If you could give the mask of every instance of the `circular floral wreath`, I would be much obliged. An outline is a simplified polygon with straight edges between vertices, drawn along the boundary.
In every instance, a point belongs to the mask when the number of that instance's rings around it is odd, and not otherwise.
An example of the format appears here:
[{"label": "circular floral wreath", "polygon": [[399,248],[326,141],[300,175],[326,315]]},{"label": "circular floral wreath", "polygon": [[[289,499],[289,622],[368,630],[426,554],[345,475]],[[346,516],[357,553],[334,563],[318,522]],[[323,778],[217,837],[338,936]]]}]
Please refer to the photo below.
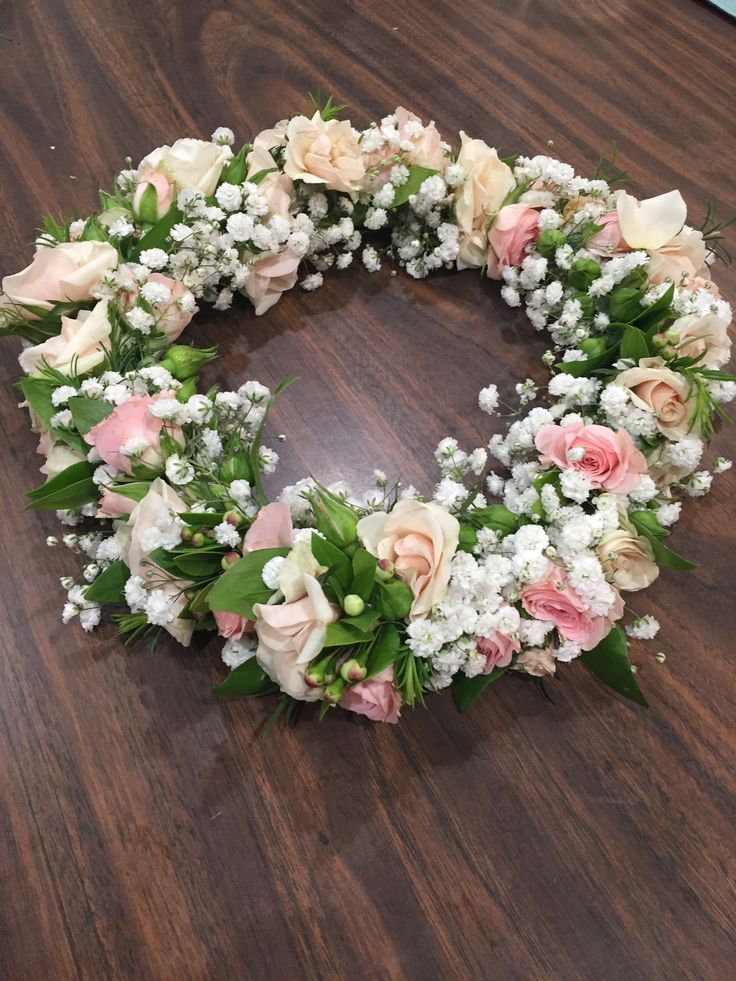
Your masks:
[{"label": "circular floral wreath", "polygon": [[[39,437],[46,483],[30,492],[31,508],[53,508],[66,526],[97,519],[94,529],[64,533],[63,543],[87,559],[79,578],[65,577],[64,619],[91,631],[109,604],[121,633],[131,639],[165,630],[186,647],[195,631],[218,630],[230,673],[216,690],[224,695],[282,693],[278,712],[311,700],[391,723],[428,692],[450,686],[462,711],[500,675],[552,677],[559,663],[578,659],[614,690],[646,706],[629,659],[627,638],[651,639],[659,627],[652,616],[625,615],[624,594],[647,588],[662,568],[692,568],[664,542],[681,509],[680,497],[705,495],[713,475],[697,468],[716,415],[736,393],[734,377],[721,372],[730,355],[730,309],[709,276],[724,229],[710,211],[700,231],[686,225],[686,205],[678,190],[642,202],[616,186],[626,180],[601,161],[591,180],[549,156],[500,158],[494,148],[461,132],[459,149],[442,141],[437,129],[403,108],[358,132],[330,101],[282,122],[233,153],[233,132],[220,127],[209,142],[186,138],[152,151],[137,168],[124,170],[91,217],[61,222],[46,218],[31,266],[2,280],[0,330],[23,338],[21,391]],[[320,287],[324,271],[349,267],[357,252],[370,273],[388,259],[419,279],[440,268],[485,270],[510,307],[523,307],[536,331],[548,330],[552,344],[542,360],[553,371],[544,405],[530,378],[515,387],[519,402],[505,436],[493,435],[488,446],[505,473],[487,472],[487,449],[463,450],[452,437],[442,439],[435,454],[441,475],[430,500],[375,471],[375,487],[363,495],[301,479],[268,504],[261,479],[276,467],[277,454],[261,442],[269,408],[278,394],[251,380],[235,391],[197,392],[197,374],[216,352],[175,343],[203,300],[227,310],[237,290],[263,315],[297,280],[306,291]],[[479,408],[493,414],[500,402],[495,384],[480,392]],[[718,458],[714,474],[732,466]]]}]

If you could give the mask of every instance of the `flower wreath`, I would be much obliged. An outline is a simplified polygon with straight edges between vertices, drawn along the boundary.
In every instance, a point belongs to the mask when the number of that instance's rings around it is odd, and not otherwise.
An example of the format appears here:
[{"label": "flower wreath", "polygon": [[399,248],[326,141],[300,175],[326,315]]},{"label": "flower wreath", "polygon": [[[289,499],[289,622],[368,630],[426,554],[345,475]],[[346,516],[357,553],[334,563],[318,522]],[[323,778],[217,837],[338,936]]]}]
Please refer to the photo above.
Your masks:
[{"label": "flower wreath", "polygon": [[[450,686],[462,711],[492,682],[509,672],[541,679],[554,675],[558,663],[578,659],[614,690],[646,706],[629,660],[627,638],[652,639],[659,627],[652,616],[625,617],[623,594],[642,590],[665,568],[692,568],[664,543],[686,496],[706,494],[712,473],[697,469],[716,414],[736,393],[734,378],[720,371],[729,359],[731,311],[709,276],[724,229],[710,211],[701,231],[686,225],[686,205],[678,190],[642,202],[616,186],[626,177],[601,164],[590,180],[549,156],[501,158],[487,143],[461,132],[459,149],[442,142],[437,129],[403,108],[357,132],[330,101],[283,121],[234,153],[232,131],[218,128],[209,142],[185,138],[152,151],[137,168],[124,170],[91,218],[59,222],[46,218],[31,266],[2,280],[1,330],[23,338],[21,391],[39,437],[47,481],[30,494],[30,508],[53,508],[67,526],[96,518],[94,530],[66,533],[62,542],[87,558],[80,577],[61,579],[69,597],[62,615],[90,631],[110,604],[120,632],[130,639],[165,630],[186,647],[195,631],[218,630],[230,673],[216,691],[226,695],[282,692],[279,711],[312,700],[392,723],[427,692]],[[254,380],[233,391],[197,392],[197,374],[216,352],[175,343],[202,300],[226,310],[238,290],[263,314],[293,285],[315,290],[329,268],[345,269],[358,251],[368,272],[388,258],[418,279],[439,268],[486,270],[510,307],[523,306],[536,331],[548,330],[553,346],[542,359],[553,370],[545,406],[530,378],[515,387],[520,407],[504,436],[494,434],[488,447],[506,473],[486,472],[487,450],[465,451],[449,436],[436,449],[440,477],[430,500],[375,471],[375,488],[362,495],[302,479],[268,504],[262,482],[279,458],[261,439],[274,394]],[[500,402],[495,384],[479,393],[480,409],[493,414]],[[718,458],[713,473],[732,466]]]}]

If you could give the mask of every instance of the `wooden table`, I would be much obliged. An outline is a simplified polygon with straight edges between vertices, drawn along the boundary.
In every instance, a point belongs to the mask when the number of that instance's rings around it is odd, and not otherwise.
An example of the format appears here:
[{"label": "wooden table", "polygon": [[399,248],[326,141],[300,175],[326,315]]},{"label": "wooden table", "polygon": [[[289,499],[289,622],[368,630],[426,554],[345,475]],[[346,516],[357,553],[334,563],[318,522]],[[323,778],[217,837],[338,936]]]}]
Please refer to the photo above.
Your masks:
[{"label": "wooden table", "polygon": [[[14,393],[17,343],[1,348],[2,493],[0,683],[1,734],[0,975],[4,979],[281,979],[314,978],[725,979],[734,976],[734,682],[734,480],[729,474],[680,522],[675,547],[704,565],[692,574],[666,573],[635,605],[662,620],[661,640],[634,656],[653,708],[647,713],[611,697],[579,665],[563,671],[548,700],[521,681],[502,682],[464,718],[447,697],[431,699],[431,712],[407,712],[401,727],[375,726],[340,713],[259,739],[273,701],[218,703],[209,688],[223,673],[216,641],[187,652],[165,642],[153,657],[145,647],[125,651],[108,626],[89,637],[61,625],[59,576],[76,570],[74,556],[42,545],[55,521],[22,509],[22,491],[38,482],[35,442]],[[231,124],[241,140],[286,114],[306,107],[305,92],[319,88],[347,102],[356,124],[382,116],[399,102],[434,120],[449,140],[460,127],[509,152],[553,152],[585,172],[613,142],[646,197],[679,186],[697,223],[711,194],[727,212],[736,210],[734,135],[736,24],[696,0],[424,3],[238,0],[207,3],[29,0],[0,6],[2,213],[1,267],[6,273],[24,266],[41,212],[86,211],[128,153],[136,160],[157,144]],[[266,318],[256,319],[244,303],[229,315],[201,315],[193,338],[222,346],[218,371],[233,386],[252,376],[270,385],[295,372],[302,377],[275,412],[272,433],[284,432],[282,482],[306,473],[366,486],[375,465],[426,488],[434,478],[431,450],[449,432],[475,447],[491,435],[474,393],[493,380],[507,391],[528,374],[541,381],[544,341],[501,302],[496,287],[472,272],[418,282],[355,270],[332,276],[317,294],[291,293]],[[719,433],[717,452],[736,456],[734,432]],[[736,275],[719,267],[718,282],[736,299]]]}]

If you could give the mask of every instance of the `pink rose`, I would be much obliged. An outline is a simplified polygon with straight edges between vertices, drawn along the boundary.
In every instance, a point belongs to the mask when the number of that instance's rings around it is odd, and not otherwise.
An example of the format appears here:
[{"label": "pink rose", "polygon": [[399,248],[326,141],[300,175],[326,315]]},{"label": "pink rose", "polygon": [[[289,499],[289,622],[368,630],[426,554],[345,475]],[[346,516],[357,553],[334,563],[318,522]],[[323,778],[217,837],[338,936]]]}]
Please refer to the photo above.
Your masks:
[{"label": "pink rose", "polygon": [[389,666],[375,676],[346,689],[340,704],[342,708],[355,713],[364,715],[373,721],[396,724],[400,718],[401,697],[394,687],[394,676],[393,667]]},{"label": "pink rose", "polygon": [[246,628],[248,622],[244,617],[234,613],[222,611],[214,611],[214,617],[216,621],[218,629],[218,634],[224,638],[237,640],[241,639]]},{"label": "pink rose", "polygon": [[[132,205],[134,213],[139,219],[153,224],[166,214],[173,204],[174,192],[173,185],[165,174],[147,167],[138,173],[138,179],[133,197]],[[153,192],[149,192],[148,188],[153,188]]]},{"label": "pink rose", "polygon": [[617,211],[607,213],[600,217],[595,218],[595,224],[604,226],[586,243],[586,248],[595,255],[602,256],[608,256],[629,250],[622,238]]},{"label": "pink rose", "polygon": [[290,510],[286,504],[281,502],[275,502],[267,505],[260,510],[252,524],[245,533],[243,545],[243,555],[265,548],[291,547],[293,543],[293,530]]},{"label": "pink rose", "polygon": [[624,611],[624,603],[618,592],[610,586],[613,602],[606,616],[592,614],[587,605],[569,583],[563,568],[553,564],[543,578],[522,588],[521,599],[524,609],[533,617],[539,620],[552,622],[564,639],[579,644],[583,650],[593,650],[612,628],[614,621],[620,619]]},{"label": "pink rose", "polygon": [[629,434],[621,428],[617,433],[607,427],[576,422],[569,425],[545,425],[538,431],[535,441],[543,465],[553,464],[563,469],[575,469],[588,478],[593,488],[623,494],[637,488],[641,482],[641,475],[647,472],[646,458],[635,446]]},{"label": "pink rose", "polygon": [[378,511],[361,518],[357,525],[357,533],[365,548],[379,559],[394,563],[396,572],[410,587],[414,595],[411,617],[418,618],[427,615],[434,605],[444,598],[450,578],[452,559],[456,551],[459,539],[459,521],[437,504],[402,500],[389,513]]},{"label": "pink rose", "polygon": [[507,667],[511,662],[513,652],[519,653],[521,643],[516,639],[512,639],[497,630],[491,636],[478,638],[476,648],[479,653],[487,659],[482,674],[489,674],[495,667]]},{"label": "pink rose", "polygon": [[[183,438],[180,428],[170,423],[166,423],[149,412],[149,407],[161,398],[172,399],[175,393],[166,391],[153,395],[134,396],[116,407],[111,414],[93,427],[84,437],[88,444],[96,447],[103,461],[129,475],[133,474],[133,460],[138,461],[151,467],[160,467],[163,462],[160,449],[160,434],[165,425],[168,435],[182,443]],[[133,450],[133,454],[124,452],[126,445]]]},{"label": "pink rose", "polygon": [[491,226],[488,236],[489,243],[487,276],[494,279],[500,279],[503,269],[508,266],[519,266],[526,254],[526,246],[537,239],[539,228],[539,212],[526,204],[516,203],[501,208]]},{"label": "pink rose", "polygon": [[307,686],[304,677],[306,666],[321,652],[325,641],[327,626],[338,619],[340,610],[328,601],[317,578],[306,574],[304,578],[307,595],[294,602],[279,604],[254,604],[255,628],[258,639],[256,658],[263,669],[282,691],[299,700],[313,701],[321,698],[321,690]]},{"label": "pink rose", "polygon": [[420,166],[438,171],[442,171],[446,158],[442,146],[441,136],[432,120],[425,127],[420,117],[403,107],[398,107],[393,114],[395,121],[395,135],[390,142],[367,154],[363,158],[366,169],[365,188],[376,192],[389,180],[392,167],[396,161],[395,157],[400,153],[402,161],[408,166]]},{"label": "pink rose", "polygon": [[54,303],[62,301],[87,301],[92,292],[100,283],[107,272],[115,268],[119,260],[117,250],[109,243],[97,241],[80,242],[62,243],[53,247],[39,247],[31,264],[19,273],[4,277],[2,281],[2,291],[12,304],[37,306],[50,310]]},{"label": "pink rose", "polygon": [[132,499],[103,487],[98,510],[96,514],[96,518],[106,518],[110,519],[119,517],[130,514],[136,504]]},{"label": "pink rose", "polygon": [[651,257],[648,271],[651,282],[655,284],[670,280],[679,285],[686,283],[692,289],[692,280],[705,281],[710,280],[710,271],[706,262],[707,248],[700,230],[685,227],[667,243],[650,253]]},{"label": "pink rose", "polygon": [[280,298],[282,293],[292,288],[297,281],[297,270],[302,259],[288,248],[279,254],[260,257],[252,264],[251,273],[244,288],[255,309],[255,313],[260,316],[269,310]]},{"label": "pink rose", "polygon": [[250,180],[261,171],[271,171],[264,176],[258,185],[258,193],[266,201],[271,215],[277,215],[285,218],[289,217],[295,205],[294,187],[293,182],[289,176],[278,171],[277,165],[269,151],[256,144],[248,157],[248,179]]}]

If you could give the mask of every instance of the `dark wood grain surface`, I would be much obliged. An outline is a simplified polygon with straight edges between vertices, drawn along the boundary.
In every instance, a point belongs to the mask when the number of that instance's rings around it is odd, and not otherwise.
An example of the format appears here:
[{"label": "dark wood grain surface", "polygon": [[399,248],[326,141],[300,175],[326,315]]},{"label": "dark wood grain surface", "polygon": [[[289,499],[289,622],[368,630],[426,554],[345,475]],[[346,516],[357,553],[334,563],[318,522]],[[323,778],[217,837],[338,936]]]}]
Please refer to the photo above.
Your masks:
[{"label": "dark wood grain surface", "polygon": [[[339,714],[259,739],[272,701],[217,703],[209,688],[223,674],[216,641],[187,652],[170,643],[125,651],[108,626],[91,637],[61,625],[59,576],[73,569],[72,555],[42,545],[54,520],[22,509],[22,492],[38,480],[34,441],[11,387],[18,373],[14,340],[0,349],[2,535],[0,539],[0,976],[4,979],[256,979],[260,978],[722,979],[734,977],[735,486],[731,475],[719,479],[711,496],[688,510],[676,533],[677,549],[703,564],[694,574],[665,573],[636,605],[663,622],[659,645],[634,655],[653,708],[646,713],[608,696],[580,666],[565,670],[546,701],[527,683],[504,680],[465,718],[443,697],[388,728]],[[725,210],[736,211],[736,24],[696,0],[383,2],[376,0],[18,0],[0,3],[1,272],[22,268],[41,212],[88,211],[123,159],[185,134],[207,137],[216,125],[231,125],[241,139],[305,104],[305,91],[335,92],[361,124],[402,104],[435,121],[449,139],[460,127],[508,152],[552,152],[584,171],[613,141],[646,196],[679,186],[698,220],[711,193]],[[495,380],[506,390],[528,374],[540,380],[543,340],[499,300],[496,287],[470,272],[421,283],[355,270],[333,276],[317,294],[289,294],[266,318],[256,319],[244,303],[227,315],[203,313],[194,327],[198,341],[222,345],[217,371],[233,386],[252,376],[270,385],[290,374],[302,376],[275,412],[272,431],[287,433],[279,476],[285,481],[307,473],[367,485],[375,465],[426,488],[434,478],[431,453],[438,439],[452,432],[473,446],[491,435],[474,399],[479,388]],[[726,430],[715,439],[718,452],[736,457],[736,436]],[[726,295],[736,299],[736,274],[722,267],[717,276]]]}]

